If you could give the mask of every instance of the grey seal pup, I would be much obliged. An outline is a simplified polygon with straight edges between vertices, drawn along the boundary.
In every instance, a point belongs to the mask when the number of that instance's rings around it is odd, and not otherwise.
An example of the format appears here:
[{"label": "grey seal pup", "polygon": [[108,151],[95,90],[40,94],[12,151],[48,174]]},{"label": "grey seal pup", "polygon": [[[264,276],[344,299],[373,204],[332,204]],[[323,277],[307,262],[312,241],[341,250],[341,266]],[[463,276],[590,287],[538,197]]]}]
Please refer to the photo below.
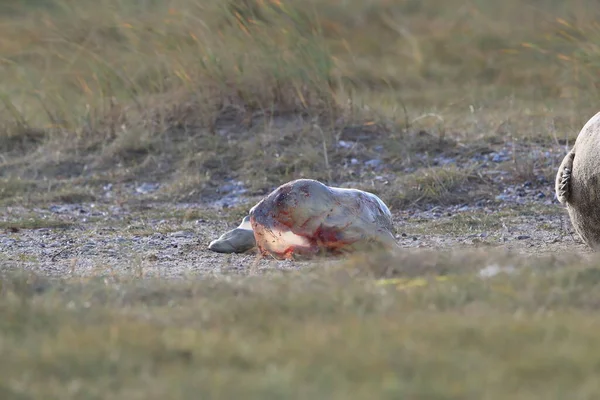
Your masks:
[{"label": "grey seal pup", "polygon": [[363,190],[331,187],[313,179],[298,179],[280,186],[254,206],[239,227],[224,234],[210,244],[209,249],[222,252],[235,253],[249,251],[253,237],[256,249],[264,256],[269,255],[277,259],[309,259],[319,255],[341,255],[371,248],[393,248],[398,246],[393,234],[393,224],[390,210],[380,198],[373,194]]}]

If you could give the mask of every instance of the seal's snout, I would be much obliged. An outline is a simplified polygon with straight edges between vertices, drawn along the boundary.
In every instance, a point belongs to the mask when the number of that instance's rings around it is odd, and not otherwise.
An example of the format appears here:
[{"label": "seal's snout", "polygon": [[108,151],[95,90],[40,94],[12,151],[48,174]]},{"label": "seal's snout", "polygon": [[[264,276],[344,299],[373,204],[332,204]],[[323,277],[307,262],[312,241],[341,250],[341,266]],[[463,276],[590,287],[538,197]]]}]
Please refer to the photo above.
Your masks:
[{"label": "seal's snout", "polygon": [[208,249],[215,252],[222,253],[243,253],[248,251],[255,247],[256,243],[253,230],[245,228],[248,223],[245,219],[244,221],[240,226],[222,235],[217,239],[210,242]]},{"label": "seal's snout", "polygon": [[209,244],[208,249],[215,252],[222,253],[230,253],[234,252],[235,249],[233,247],[230,243],[221,241],[219,239],[215,240],[214,240]]}]

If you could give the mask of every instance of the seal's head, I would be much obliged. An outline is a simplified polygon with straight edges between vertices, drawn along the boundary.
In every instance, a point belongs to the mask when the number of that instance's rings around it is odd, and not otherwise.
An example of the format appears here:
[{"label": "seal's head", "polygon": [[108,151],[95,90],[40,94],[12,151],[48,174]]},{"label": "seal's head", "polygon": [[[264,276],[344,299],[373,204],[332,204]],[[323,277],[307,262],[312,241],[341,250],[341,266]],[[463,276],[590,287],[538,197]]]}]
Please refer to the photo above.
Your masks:
[{"label": "seal's head", "polygon": [[209,250],[221,253],[243,253],[251,250],[256,247],[256,243],[250,221],[250,217],[246,216],[238,227],[221,235],[218,239],[212,241],[208,246]]}]

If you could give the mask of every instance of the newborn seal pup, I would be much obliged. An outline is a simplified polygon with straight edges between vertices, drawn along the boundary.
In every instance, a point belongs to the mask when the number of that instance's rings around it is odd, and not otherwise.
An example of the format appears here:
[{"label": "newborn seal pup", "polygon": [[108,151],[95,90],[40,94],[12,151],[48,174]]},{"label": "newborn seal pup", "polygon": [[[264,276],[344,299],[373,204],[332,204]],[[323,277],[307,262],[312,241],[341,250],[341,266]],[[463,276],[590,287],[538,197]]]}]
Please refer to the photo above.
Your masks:
[{"label": "newborn seal pup", "polygon": [[572,149],[565,157],[560,166],[556,177],[555,186],[556,196],[561,203],[566,205],[572,224],[579,235],[588,246],[595,250],[600,249],[600,111],[588,121],[581,130]]},{"label": "newborn seal pup", "polygon": [[[261,255],[270,255],[277,259],[307,259],[319,255],[340,255],[372,247],[393,248],[399,246],[394,238],[391,214],[387,206],[375,195],[361,190],[330,187],[312,179],[299,179],[280,186],[252,208],[248,216],[253,234],[254,242]],[[216,248],[230,252],[247,251],[250,241],[247,229],[239,229],[243,225],[227,233],[211,243],[212,250]],[[244,240],[235,237],[243,234]],[[228,242],[221,246],[220,241]]]}]

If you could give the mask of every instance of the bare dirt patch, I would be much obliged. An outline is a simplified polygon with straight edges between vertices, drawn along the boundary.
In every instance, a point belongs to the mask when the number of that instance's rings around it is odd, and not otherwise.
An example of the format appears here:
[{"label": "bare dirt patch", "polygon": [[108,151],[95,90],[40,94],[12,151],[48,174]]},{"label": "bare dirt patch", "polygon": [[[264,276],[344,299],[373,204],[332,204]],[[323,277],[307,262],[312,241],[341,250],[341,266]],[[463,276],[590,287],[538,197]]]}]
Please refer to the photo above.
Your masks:
[{"label": "bare dirt patch", "polygon": [[[237,224],[261,196],[249,194],[242,182],[234,184],[223,181],[212,202],[171,204],[154,200],[153,194],[161,185],[144,183],[104,186],[97,194],[98,201],[91,203],[56,203],[51,201],[32,207],[14,205],[3,208],[0,223],[3,231],[0,237],[3,248],[2,258],[5,266],[55,275],[132,274],[142,276],[179,277],[249,272],[254,257],[250,255],[220,255],[207,250],[208,243]],[[382,162],[375,171],[362,163],[349,166],[355,174],[374,175],[370,185],[364,184],[359,187],[379,193],[385,200],[403,199],[405,206],[393,208],[397,240],[403,248],[455,249],[460,248],[498,248],[532,254],[557,253],[571,251],[587,252],[586,248],[574,233],[564,209],[557,202],[542,168],[531,171],[533,181],[525,181],[515,174],[512,150],[500,150],[475,156],[470,151],[468,157],[459,154],[454,160],[440,154],[430,159],[434,162],[442,159],[453,166],[452,177],[431,171],[431,167],[412,168],[421,176],[436,175],[428,179],[410,181],[390,178],[402,174],[392,171]],[[264,260],[259,264],[262,270],[300,268],[304,263],[280,262]],[[455,174],[469,174],[476,177],[472,183],[466,178],[460,182],[460,187],[452,186]],[[547,151],[540,154],[543,160],[534,160],[546,167],[556,162],[547,154],[561,154]],[[405,201],[407,197],[414,198],[412,204]],[[351,186],[353,182],[344,182],[341,186]],[[120,197],[115,199],[114,192],[120,192]]]}]

